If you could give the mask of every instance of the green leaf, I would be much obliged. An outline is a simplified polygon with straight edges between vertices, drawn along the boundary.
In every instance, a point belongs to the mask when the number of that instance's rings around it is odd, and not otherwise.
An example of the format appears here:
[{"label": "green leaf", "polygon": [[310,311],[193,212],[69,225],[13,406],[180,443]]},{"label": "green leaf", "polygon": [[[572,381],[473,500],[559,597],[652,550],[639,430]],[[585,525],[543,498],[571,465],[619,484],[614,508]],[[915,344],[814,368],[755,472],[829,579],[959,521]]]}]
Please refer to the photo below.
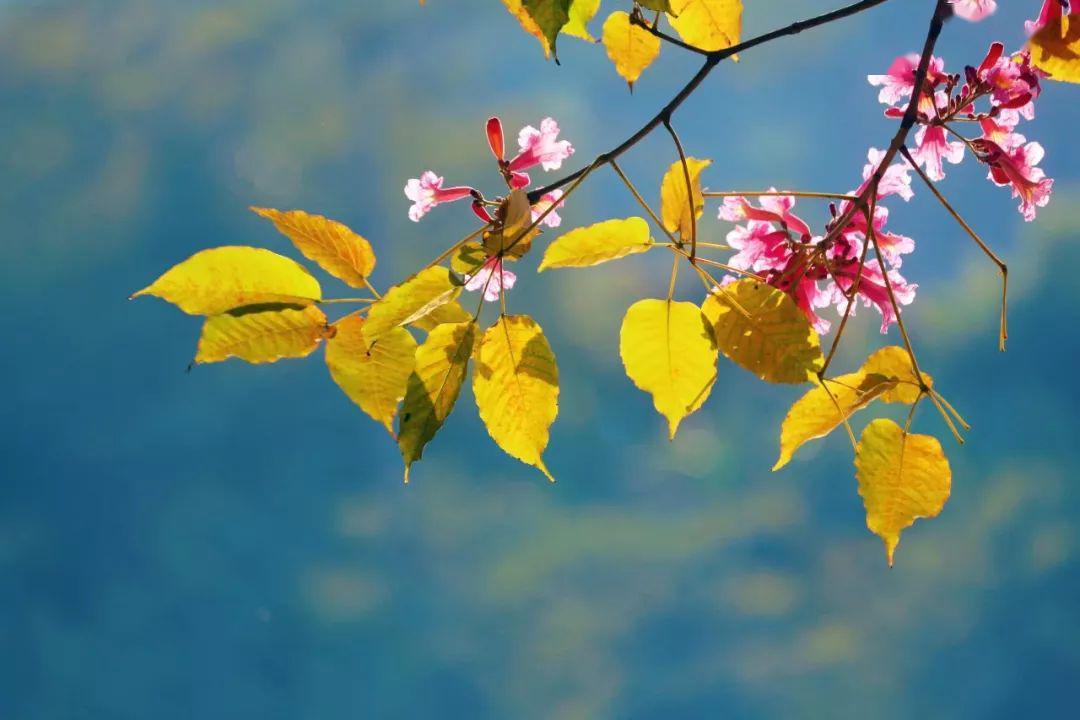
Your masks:
[{"label": "green leaf", "polygon": [[551,49],[552,54],[557,59],[557,53],[556,40],[561,30],[570,21],[570,10],[573,0],[523,0],[523,6],[537,26]]},{"label": "green leaf", "polygon": [[424,449],[442,426],[455,405],[465,378],[468,362],[473,350],[476,334],[475,323],[471,322],[440,325],[433,329],[424,343],[416,351],[414,372],[409,378],[399,423],[398,443],[405,463],[405,482],[408,482],[412,464],[421,458]]},{"label": "green leaf", "polygon": [[539,273],[550,268],[589,267],[630,255],[648,251],[653,245],[647,222],[638,216],[625,219],[615,219],[576,229],[558,238],[549,245],[539,268]]}]

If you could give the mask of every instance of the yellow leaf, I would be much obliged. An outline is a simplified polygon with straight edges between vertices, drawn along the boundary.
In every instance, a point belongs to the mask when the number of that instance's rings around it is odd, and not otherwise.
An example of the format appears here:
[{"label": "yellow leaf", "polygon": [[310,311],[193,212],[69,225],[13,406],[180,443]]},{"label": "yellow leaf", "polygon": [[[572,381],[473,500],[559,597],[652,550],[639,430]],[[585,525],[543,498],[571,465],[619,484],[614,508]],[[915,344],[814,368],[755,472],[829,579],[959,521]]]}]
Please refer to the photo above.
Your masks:
[{"label": "yellow leaf", "polygon": [[[877,351],[870,355],[860,370],[864,374],[879,374],[896,380],[895,387],[882,394],[880,399],[884,402],[910,404],[916,401],[920,393],[919,381],[911,363],[910,356],[904,348],[893,346],[888,346]],[[923,372],[923,376],[928,386],[932,386],[932,377]]]},{"label": "yellow leaf", "polygon": [[425,316],[413,322],[413,326],[428,332],[438,325],[449,323],[460,323],[472,320],[472,315],[467,311],[455,300],[440,306]]},{"label": "yellow leaf", "polygon": [[671,0],[672,15],[669,20],[684,42],[706,51],[714,51],[729,47],[738,43],[741,35],[741,26],[742,4],[741,0]]},{"label": "yellow leaf", "polygon": [[598,12],[600,5],[600,0],[574,0],[569,9],[569,20],[562,30],[562,34],[573,36],[591,42],[595,42],[595,38],[589,33],[587,25]]},{"label": "yellow leaf", "polygon": [[1037,31],[1029,41],[1032,61],[1034,65],[1050,74],[1051,79],[1080,84],[1080,11],[1066,17],[1053,20]]},{"label": "yellow leaf", "polygon": [[644,29],[631,23],[629,14],[621,10],[612,13],[604,23],[602,38],[608,56],[614,64],[617,72],[632,87],[642,73],[660,54],[661,40]]},{"label": "yellow leaf", "polygon": [[575,229],[553,241],[548,247],[539,268],[540,273],[549,268],[588,267],[631,255],[645,252],[653,246],[647,222],[638,216],[625,219],[613,219],[582,228]]},{"label": "yellow leaf", "polygon": [[551,51],[550,45],[544,33],[536,22],[525,8],[523,4],[522,0],[502,0],[503,4],[511,14],[515,17],[526,32],[536,38],[542,46],[545,58],[550,57]]},{"label": "yellow leaf", "polygon": [[461,293],[461,286],[446,267],[436,266],[421,271],[401,284],[393,287],[380,299],[371,305],[362,331],[368,343],[373,343],[384,333],[394,328],[414,322],[426,316],[439,307],[455,299]]},{"label": "yellow leaf", "polygon": [[254,212],[272,221],[280,232],[288,237],[304,256],[316,263],[327,272],[353,287],[366,287],[365,281],[375,267],[376,259],[370,243],[345,225],[318,215],[312,215],[299,210],[285,212],[274,209],[253,207]]},{"label": "yellow leaf", "polygon": [[473,377],[473,390],[480,416],[493,440],[509,455],[537,468],[550,480],[554,481],[541,458],[549,439],[549,428],[557,416],[559,387],[556,360],[551,348],[538,325],[529,316],[501,316],[497,322],[485,332],[478,349]]},{"label": "yellow leaf", "polygon": [[363,335],[364,318],[349,316],[334,324],[335,333],[326,342],[326,361],[331,377],[344,393],[368,415],[386,427],[387,431],[393,434],[392,422],[397,412],[398,403],[404,398],[407,384],[414,369],[417,343],[405,328],[395,328],[383,334],[374,345],[369,345]]},{"label": "yellow leaf", "polygon": [[670,439],[674,437],[682,419],[699,408],[706,400],[716,379],[717,350],[707,321],[697,306],[688,302],[649,299],[639,301],[630,307],[624,318],[620,334],[620,353],[628,376],[638,388],[651,394],[657,411],[668,419]]},{"label": "yellow leaf", "polygon": [[[681,160],[673,163],[663,178],[661,190],[661,214],[664,225],[669,232],[678,232],[686,239],[690,239],[692,227],[685,172]],[[700,218],[704,208],[704,199],[702,194],[700,178],[701,172],[711,164],[711,160],[701,160],[688,157],[686,167],[689,171],[695,210],[695,218]]]},{"label": "yellow leaf", "polygon": [[790,296],[773,287],[749,278],[736,281],[709,295],[702,308],[704,314],[712,322],[718,347],[732,361],[768,382],[797,384],[812,379],[824,363],[818,335]]},{"label": "yellow leaf", "polygon": [[299,310],[291,309],[249,312],[240,314],[225,314],[209,317],[204,323],[195,360],[199,364],[224,361],[230,357],[236,357],[251,363],[270,363],[282,358],[305,357],[315,350],[319,341],[326,335],[327,320],[323,312],[316,307],[310,306]]},{"label": "yellow leaf", "polygon": [[884,541],[888,563],[892,567],[894,554],[902,531],[913,524],[916,519],[936,517],[941,511],[951,491],[951,469],[938,440],[932,436],[908,434],[893,420],[876,419],[866,427],[859,442],[855,460],[859,490],[867,513],[867,527]]},{"label": "yellow leaf", "polygon": [[172,268],[150,285],[131,296],[152,295],[166,300],[191,315],[218,315],[243,306],[269,304],[309,305],[321,300],[321,289],[317,280],[295,261],[265,249],[237,246],[227,246],[202,251]]},{"label": "yellow leaf", "polygon": [[452,256],[450,265],[453,270],[460,275],[470,275],[476,272],[487,260],[487,255],[482,244],[477,242],[471,242],[464,245]]},{"label": "yellow leaf", "polygon": [[410,466],[422,457],[424,448],[441,427],[455,404],[464,381],[469,358],[472,353],[476,335],[475,323],[471,322],[440,325],[433,329],[424,343],[416,351],[414,372],[409,378],[400,420],[398,442],[405,464],[405,483],[409,481]]},{"label": "yellow leaf", "polygon": [[772,470],[777,471],[788,463],[797,449],[810,440],[824,437],[859,410],[866,407],[873,399],[895,386],[896,381],[882,375],[857,372],[830,379],[810,390],[790,408],[783,422],[780,437],[780,456]]}]

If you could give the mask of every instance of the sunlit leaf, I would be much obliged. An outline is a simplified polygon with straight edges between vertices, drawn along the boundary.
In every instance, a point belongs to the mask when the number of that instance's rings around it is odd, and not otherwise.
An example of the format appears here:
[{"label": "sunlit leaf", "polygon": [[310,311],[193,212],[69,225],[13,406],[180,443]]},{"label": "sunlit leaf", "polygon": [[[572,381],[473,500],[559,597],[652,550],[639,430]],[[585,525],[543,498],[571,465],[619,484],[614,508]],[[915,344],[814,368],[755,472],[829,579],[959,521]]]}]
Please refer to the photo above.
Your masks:
[{"label": "sunlit leaf", "polygon": [[436,266],[423,270],[399,285],[393,287],[379,300],[371,305],[362,332],[369,343],[373,343],[384,333],[394,328],[417,321],[458,296],[461,291],[461,284],[446,267]]},{"label": "sunlit leaf", "polygon": [[780,435],[780,456],[772,469],[776,471],[785,466],[791,459],[796,450],[808,441],[826,436],[856,412],[864,408],[874,399],[895,386],[896,381],[881,375],[857,372],[826,380],[808,392],[791,406],[783,422]]},{"label": "sunlit leaf", "polygon": [[682,419],[699,408],[706,400],[716,379],[716,363],[718,354],[708,322],[694,303],[647,299],[633,304],[624,318],[620,334],[620,352],[627,374],[637,387],[652,395],[656,409],[669,420],[669,436],[673,438]]},{"label": "sunlit leaf", "polygon": [[1080,11],[1063,18],[1054,19],[1038,30],[1029,41],[1032,63],[1049,74],[1051,79],[1080,84]]},{"label": "sunlit leaf", "polygon": [[501,255],[511,259],[520,258],[530,250],[532,242],[540,232],[539,227],[533,227],[532,210],[526,191],[517,188],[510,192],[499,211],[501,222],[501,229],[484,232],[483,245],[487,255]]},{"label": "sunlit leaf", "polygon": [[636,0],[638,5],[651,10],[663,12],[672,12],[671,4],[671,0]]},{"label": "sunlit leaf", "polygon": [[719,349],[732,361],[769,382],[798,384],[812,379],[824,363],[819,336],[790,296],[775,288],[747,277],[728,285],[707,296],[702,311],[713,324]]},{"label": "sunlit leaf", "polygon": [[551,46],[545,34],[524,6],[522,0],[501,0],[507,9],[518,21],[526,32],[536,38],[542,46],[545,57],[550,57],[551,51]]},{"label": "sunlit leaf", "polygon": [[638,216],[625,219],[613,219],[582,228],[575,229],[553,241],[548,247],[539,268],[539,272],[551,268],[587,267],[631,255],[645,252],[653,246],[647,222]]},{"label": "sunlit leaf", "polygon": [[858,445],[855,461],[859,489],[866,511],[868,528],[884,540],[888,562],[891,567],[902,531],[920,518],[932,518],[940,513],[949,496],[951,488],[951,469],[938,440],[932,436],[908,434],[894,421],[887,419],[876,419],[865,428]]},{"label": "sunlit leaf", "polygon": [[670,0],[671,14],[669,20],[684,42],[702,50],[713,51],[729,47],[739,42],[741,33],[742,0]]},{"label": "sunlit leaf", "polygon": [[451,268],[460,275],[469,275],[475,273],[477,269],[481,267],[487,259],[487,255],[482,244],[478,242],[470,242],[462,246],[451,258]]},{"label": "sunlit leaf", "polygon": [[472,315],[467,311],[456,301],[451,301],[438,307],[423,317],[411,322],[412,326],[428,332],[438,325],[449,323],[459,323],[468,321],[472,319]]},{"label": "sunlit leaf", "polygon": [[318,215],[312,215],[300,210],[284,211],[267,208],[252,207],[253,212],[272,221],[280,232],[288,237],[305,257],[315,262],[327,272],[353,287],[365,287],[365,280],[375,268],[376,259],[370,243],[345,225]]},{"label": "sunlit leaf", "polygon": [[557,38],[562,29],[570,21],[570,8],[575,0],[522,0],[522,4],[543,35],[553,55],[557,58]]},{"label": "sunlit leaf", "polygon": [[305,357],[315,350],[320,339],[326,335],[327,319],[318,307],[310,306],[300,309],[286,309],[247,313],[240,315],[223,314],[209,317],[204,323],[195,359],[196,363],[213,363],[235,357],[251,363],[269,363],[279,359]]},{"label": "sunlit leaf", "polygon": [[574,0],[570,6],[568,23],[562,28],[563,34],[573,36],[591,42],[596,41],[589,31],[587,26],[599,10],[601,0]]},{"label": "sunlit leaf", "polygon": [[394,328],[383,334],[374,345],[369,345],[363,335],[364,318],[349,315],[333,325],[334,334],[326,341],[325,358],[331,377],[344,393],[369,416],[386,427],[387,431],[393,434],[393,422],[399,402],[404,398],[407,384],[415,365],[416,342],[405,328]]},{"label": "sunlit leaf", "polygon": [[[686,174],[681,160],[673,163],[664,176],[661,188],[661,216],[665,227],[671,232],[678,232],[686,239],[690,239],[692,227],[686,181]],[[711,164],[711,160],[702,160],[694,158],[687,158],[686,168],[689,172],[695,211],[695,218],[700,218],[704,208],[704,199],[702,194],[700,178],[701,172]]]},{"label": "sunlit leaf", "polygon": [[557,416],[559,387],[555,356],[539,325],[527,316],[501,316],[497,322],[485,332],[478,348],[473,376],[473,389],[480,415],[492,438],[507,454],[539,469],[549,480],[554,480],[542,460],[542,455],[548,443],[550,426]]},{"label": "sunlit leaf", "polygon": [[[910,404],[916,401],[920,393],[919,379],[912,366],[910,356],[905,349],[897,346],[889,346],[880,349],[869,356],[860,371],[865,374],[879,374],[896,380],[896,386],[881,395],[881,401],[888,403],[897,403]],[[932,386],[933,380],[927,373],[922,374],[928,386]]]},{"label": "sunlit leaf", "polygon": [[264,249],[239,246],[226,246],[202,251],[172,268],[150,285],[131,296],[151,295],[164,299],[191,315],[217,315],[242,306],[265,304],[309,305],[322,299],[319,282],[305,269],[293,260]]},{"label": "sunlit leaf", "polygon": [[603,26],[602,40],[608,56],[613,63],[618,74],[625,79],[631,88],[646,68],[659,56],[661,48],[661,40],[646,30],[630,22],[630,17],[626,12],[616,11],[609,16]]},{"label": "sunlit leaf", "polygon": [[475,323],[471,322],[440,325],[433,329],[426,340],[416,351],[414,372],[409,378],[399,423],[398,443],[405,463],[405,482],[408,482],[412,464],[421,458],[425,447],[440,429],[453,408],[464,382],[468,361],[473,351],[476,335]]}]

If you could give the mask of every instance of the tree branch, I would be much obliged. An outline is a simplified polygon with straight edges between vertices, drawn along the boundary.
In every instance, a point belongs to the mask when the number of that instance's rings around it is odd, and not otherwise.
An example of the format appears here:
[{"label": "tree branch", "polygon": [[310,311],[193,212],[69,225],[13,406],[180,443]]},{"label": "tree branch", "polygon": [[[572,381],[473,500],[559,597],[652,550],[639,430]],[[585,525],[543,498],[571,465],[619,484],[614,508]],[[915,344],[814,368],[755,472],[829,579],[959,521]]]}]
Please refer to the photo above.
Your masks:
[{"label": "tree branch", "polygon": [[527,193],[530,203],[535,203],[540,197],[573,181],[589,169],[609,162],[619,157],[651,133],[654,129],[670,119],[673,114],[682,104],[701,84],[721,61],[739,53],[783,37],[792,35],[851,16],[884,3],[889,0],[862,0],[836,10],[777,29],[730,47],[708,53],[704,64],[671,101],[643,126],[628,138],[610,151],[600,154],[591,164],[545,186]]}]

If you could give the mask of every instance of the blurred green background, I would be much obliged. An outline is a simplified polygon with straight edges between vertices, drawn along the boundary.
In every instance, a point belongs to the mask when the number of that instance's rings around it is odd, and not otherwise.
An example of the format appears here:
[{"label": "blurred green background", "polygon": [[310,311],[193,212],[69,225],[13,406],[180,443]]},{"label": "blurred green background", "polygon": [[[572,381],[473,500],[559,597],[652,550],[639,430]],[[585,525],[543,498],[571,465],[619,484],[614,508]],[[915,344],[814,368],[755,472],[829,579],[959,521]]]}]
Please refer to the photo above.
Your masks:
[{"label": "blurred green background", "polygon": [[[788,717],[961,718],[1073,716],[1080,671],[1080,495],[1076,481],[1080,292],[1072,268],[1079,262],[1078,89],[1049,84],[1026,134],[1044,143],[1056,198],[1035,223],[1024,225],[1006,191],[991,186],[974,162],[952,169],[942,188],[1008,260],[1016,276],[1009,353],[996,352],[996,273],[922,188],[912,204],[892,203],[893,227],[919,243],[903,272],[921,291],[909,315],[922,362],[975,428],[960,449],[927,405],[916,427],[942,437],[954,469],[954,494],[941,517],[908,530],[890,572],[879,540],[867,532],[844,433],[804,448],[790,467],[773,476],[779,422],[800,389],[766,386],[727,363],[709,402],[668,444],[663,422],[623,374],[616,346],[621,313],[637,298],[664,293],[669,261],[659,253],[595,269],[534,274],[535,254],[522,263],[510,310],[534,315],[552,341],[562,369],[561,412],[547,457],[558,484],[504,456],[486,437],[469,394],[403,488],[396,445],[334,388],[319,357],[254,368],[235,361],[186,372],[200,324],[156,299],[128,303],[126,296],[198,249],[248,243],[291,254],[291,246],[246,206],[298,207],[340,219],[371,239],[380,257],[375,284],[391,285],[473,226],[465,205],[440,208],[418,225],[407,221],[403,182],[432,167],[451,183],[498,189],[482,131],[485,118],[500,114],[509,132],[553,114],[579,150],[571,168],[615,144],[665,103],[698,63],[669,47],[629,95],[600,48],[566,38],[556,67],[493,0],[372,3],[362,0],[0,0],[0,287],[4,296],[0,460],[0,718],[375,718]],[[842,192],[857,184],[867,149],[893,133],[864,77],[921,45],[931,2],[896,2],[822,30],[779,41],[718,70],[676,119],[689,153],[716,161],[704,178],[714,190],[771,185]],[[978,25],[951,22],[939,49],[951,69],[978,62],[992,39],[1016,48],[1039,2],[1023,0]],[[637,212],[613,174],[600,173],[562,214],[567,227]],[[836,6],[837,2],[747,0],[746,35]],[[660,135],[636,148],[623,165],[651,199],[674,154]],[[858,313],[838,368],[847,370],[885,341],[868,311]],[[719,241],[728,228],[709,206],[701,233]],[[679,292],[699,300],[689,277]],[[804,206],[819,224],[826,208]]]}]

